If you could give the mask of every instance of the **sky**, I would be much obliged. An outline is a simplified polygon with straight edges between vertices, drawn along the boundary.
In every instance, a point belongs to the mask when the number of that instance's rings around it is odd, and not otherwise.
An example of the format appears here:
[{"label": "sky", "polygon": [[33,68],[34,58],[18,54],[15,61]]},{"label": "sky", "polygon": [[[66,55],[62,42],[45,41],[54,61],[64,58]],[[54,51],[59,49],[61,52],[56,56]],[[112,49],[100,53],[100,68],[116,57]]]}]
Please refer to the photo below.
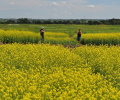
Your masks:
[{"label": "sky", "polygon": [[0,0],[0,18],[25,18],[42,19],[105,19],[120,18],[120,12],[119,14],[120,6],[120,0]]}]

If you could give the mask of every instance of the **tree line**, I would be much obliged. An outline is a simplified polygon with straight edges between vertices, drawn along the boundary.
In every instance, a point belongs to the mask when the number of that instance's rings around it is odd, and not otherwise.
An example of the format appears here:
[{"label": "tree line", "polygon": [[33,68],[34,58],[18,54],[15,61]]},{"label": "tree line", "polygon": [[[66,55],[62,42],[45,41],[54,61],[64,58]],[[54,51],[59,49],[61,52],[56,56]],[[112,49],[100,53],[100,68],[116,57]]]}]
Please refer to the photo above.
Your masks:
[{"label": "tree line", "polygon": [[120,25],[120,19],[114,19],[116,18],[110,19],[32,19],[24,18],[21,18],[17,19],[0,19],[0,24],[81,24],[96,25],[104,24],[107,25]]}]

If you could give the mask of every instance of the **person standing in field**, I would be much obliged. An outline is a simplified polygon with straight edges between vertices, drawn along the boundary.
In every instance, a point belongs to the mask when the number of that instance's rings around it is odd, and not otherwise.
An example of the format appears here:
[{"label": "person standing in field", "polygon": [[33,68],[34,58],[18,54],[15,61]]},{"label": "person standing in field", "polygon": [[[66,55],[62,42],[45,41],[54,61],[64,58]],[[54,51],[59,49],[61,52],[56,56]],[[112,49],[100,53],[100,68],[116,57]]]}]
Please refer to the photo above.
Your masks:
[{"label": "person standing in field", "polygon": [[82,32],[80,28],[77,33],[77,37],[78,43],[80,43]]},{"label": "person standing in field", "polygon": [[43,26],[40,30],[40,35],[42,39],[41,39],[43,43],[44,39],[44,31],[45,33],[44,28]]}]

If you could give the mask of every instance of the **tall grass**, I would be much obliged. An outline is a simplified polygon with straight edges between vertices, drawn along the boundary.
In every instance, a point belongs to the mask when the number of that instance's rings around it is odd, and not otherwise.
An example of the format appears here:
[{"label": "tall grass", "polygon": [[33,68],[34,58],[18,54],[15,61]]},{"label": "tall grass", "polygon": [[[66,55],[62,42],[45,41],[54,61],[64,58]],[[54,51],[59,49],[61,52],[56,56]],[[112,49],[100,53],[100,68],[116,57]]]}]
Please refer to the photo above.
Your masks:
[{"label": "tall grass", "polygon": [[82,33],[87,33],[85,34],[90,33],[116,33],[120,32],[120,26],[118,25],[83,25],[67,24],[0,24],[0,29],[8,30],[12,30],[27,31],[31,31],[37,33],[38,33],[41,27],[43,26],[45,27],[45,31],[48,32],[61,33],[65,33],[69,35],[70,36],[74,36],[80,27],[80,29],[84,32]]}]

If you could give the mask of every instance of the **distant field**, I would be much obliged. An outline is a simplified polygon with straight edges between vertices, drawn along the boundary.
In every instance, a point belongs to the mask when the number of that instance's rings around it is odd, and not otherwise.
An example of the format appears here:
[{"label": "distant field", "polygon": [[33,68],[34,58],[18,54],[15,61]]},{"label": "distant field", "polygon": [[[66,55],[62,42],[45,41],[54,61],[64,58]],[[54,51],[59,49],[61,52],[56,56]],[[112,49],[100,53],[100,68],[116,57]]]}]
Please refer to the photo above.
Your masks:
[{"label": "distant field", "polygon": [[37,33],[38,33],[41,27],[43,26],[45,27],[45,31],[50,32],[60,32],[69,34],[69,36],[73,36],[75,35],[77,30],[80,28],[82,29],[83,33],[83,34],[92,33],[116,33],[120,32],[120,25],[81,25],[67,24],[69,25],[65,24],[42,24],[44,25],[40,24],[0,24],[0,29],[8,30],[12,30],[27,31],[31,31]]},{"label": "distant field", "polygon": [[[26,43],[24,44],[29,43],[39,43],[43,42],[41,38],[39,33],[37,33],[30,31],[26,31],[10,30],[1,30],[0,28],[0,42],[5,43]],[[92,44],[99,45],[103,44],[116,45],[120,44],[120,33],[91,33],[87,34],[84,34],[82,35],[81,44]],[[77,43],[76,34],[73,35],[75,36],[69,36],[67,33],[45,32],[45,38],[44,43],[55,44],[71,45],[75,45],[79,43]]]}]

